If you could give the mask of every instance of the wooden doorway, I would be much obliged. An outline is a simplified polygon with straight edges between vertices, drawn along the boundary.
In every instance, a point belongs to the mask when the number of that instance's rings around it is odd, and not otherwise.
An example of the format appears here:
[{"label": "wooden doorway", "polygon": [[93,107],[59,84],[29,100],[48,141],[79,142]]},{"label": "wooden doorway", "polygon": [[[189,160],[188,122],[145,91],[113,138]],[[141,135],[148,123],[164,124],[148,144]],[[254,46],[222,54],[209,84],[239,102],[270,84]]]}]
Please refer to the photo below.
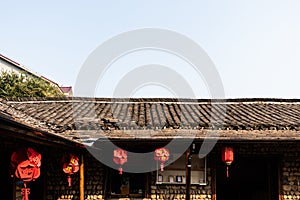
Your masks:
[{"label": "wooden doorway", "polygon": [[220,165],[217,169],[217,189],[216,187],[217,195],[217,200],[278,200],[278,161],[275,159],[265,158],[261,158],[245,157],[236,159],[230,168],[229,178],[226,178],[226,169],[224,165]]}]

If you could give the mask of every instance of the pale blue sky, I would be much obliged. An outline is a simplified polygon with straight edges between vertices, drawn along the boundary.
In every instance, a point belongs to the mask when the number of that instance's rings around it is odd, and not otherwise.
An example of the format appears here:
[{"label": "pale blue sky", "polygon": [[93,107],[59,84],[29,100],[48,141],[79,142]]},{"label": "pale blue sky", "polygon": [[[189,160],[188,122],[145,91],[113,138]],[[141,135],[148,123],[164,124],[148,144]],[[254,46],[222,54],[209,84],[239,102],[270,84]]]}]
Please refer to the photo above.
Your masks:
[{"label": "pale blue sky", "polygon": [[[36,72],[53,80],[62,85],[74,85],[80,68],[85,60],[92,51],[103,42],[120,33],[140,28],[159,28],[172,30],[187,36],[199,44],[207,53],[214,62],[221,76],[227,98],[246,97],[261,97],[300,98],[300,81],[299,77],[300,69],[300,0],[265,0],[240,1],[236,0],[218,1],[154,1],[144,1],[140,0],[132,1],[50,1],[46,2],[30,1],[11,1],[1,2],[0,18],[1,22],[0,53],[22,64]],[[194,86],[198,98],[207,97],[207,93],[201,93],[205,85],[199,86]],[[133,54],[119,63],[131,65],[135,58]],[[97,91],[99,96],[109,96],[112,89],[105,91]],[[164,95],[163,91],[155,94],[155,90],[148,88],[149,95]],[[107,75],[107,85],[109,81],[118,70]]]}]

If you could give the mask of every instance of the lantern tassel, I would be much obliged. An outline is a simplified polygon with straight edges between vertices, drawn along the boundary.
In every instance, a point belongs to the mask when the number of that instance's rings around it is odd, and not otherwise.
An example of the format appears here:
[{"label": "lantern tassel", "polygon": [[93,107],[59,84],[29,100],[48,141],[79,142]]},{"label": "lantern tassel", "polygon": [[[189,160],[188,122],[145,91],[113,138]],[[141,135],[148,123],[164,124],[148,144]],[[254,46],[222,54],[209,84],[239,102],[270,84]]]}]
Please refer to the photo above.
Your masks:
[{"label": "lantern tassel", "polygon": [[68,177],[68,186],[71,187],[72,187],[72,179],[70,175]]},{"label": "lantern tassel", "polygon": [[164,163],[161,163],[160,166],[161,171],[164,171]]},{"label": "lantern tassel", "polygon": [[29,200],[28,197],[28,196],[30,193],[30,188],[26,188],[26,183],[24,183],[24,188],[22,188],[21,193],[23,197],[22,196],[22,200]]},{"label": "lantern tassel", "polygon": [[227,164],[226,169],[226,176],[228,179],[229,175],[229,166]]},{"label": "lantern tassel", "polygon": [[119,174],[122,175],[123,174],[123,170],[121,166],[119,169]]}]

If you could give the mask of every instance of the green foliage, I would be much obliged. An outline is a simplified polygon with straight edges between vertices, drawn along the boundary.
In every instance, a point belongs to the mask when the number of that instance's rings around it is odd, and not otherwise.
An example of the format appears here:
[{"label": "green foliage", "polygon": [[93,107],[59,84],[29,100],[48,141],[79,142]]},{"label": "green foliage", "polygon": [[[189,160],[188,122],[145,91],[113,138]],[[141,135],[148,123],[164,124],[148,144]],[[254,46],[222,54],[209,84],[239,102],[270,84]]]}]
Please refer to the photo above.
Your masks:
[{"label": "green foliage", "polygon": [[0,97],[56,97],[63,96],[62,92],[58,88],[54,86],[42,79],[28,75],[24,74],[20,74],[13,72],[8,72],[2,71],[0,75]]}]

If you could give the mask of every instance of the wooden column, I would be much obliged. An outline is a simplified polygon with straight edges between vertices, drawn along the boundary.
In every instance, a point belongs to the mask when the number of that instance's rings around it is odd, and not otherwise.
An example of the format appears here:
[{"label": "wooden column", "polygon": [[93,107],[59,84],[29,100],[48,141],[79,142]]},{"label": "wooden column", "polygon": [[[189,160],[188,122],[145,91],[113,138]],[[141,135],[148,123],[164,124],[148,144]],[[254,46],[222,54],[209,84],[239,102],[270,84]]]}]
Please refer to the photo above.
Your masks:
[{"label": "wooden column", "polygon": [[189,147],[186,151],[186,198],[184,199],[189,200],[190,200],[190,195],[191,179],[191,154],[190,149]]},{"label": "wooden column", "polygon": [[280,163],[278,159],[277,164],[277,172],[278,178],[277,176],[278,182],[278,190],[279,200],[284,200],[284,197],[282,189],[282,169],[283,167],[281,161]]},{"label": "wooden column", "polygon": [[84,157],[82,153],[81,157],[80,168],[80,186],[79,190],[81,191],[79,191],[80,195],[80,200],[84,200]]},{"label": "wooden column", "polygon": [[217,199],[216,194],[216,189],[217,191],[216,184],[217,186],[216,181],[217,181],[216,178],[217,169],[216,171],[216,165],[212,165],[211,175],[212,179],[211,179],[212,195],[212,200],[216,200]]}]

